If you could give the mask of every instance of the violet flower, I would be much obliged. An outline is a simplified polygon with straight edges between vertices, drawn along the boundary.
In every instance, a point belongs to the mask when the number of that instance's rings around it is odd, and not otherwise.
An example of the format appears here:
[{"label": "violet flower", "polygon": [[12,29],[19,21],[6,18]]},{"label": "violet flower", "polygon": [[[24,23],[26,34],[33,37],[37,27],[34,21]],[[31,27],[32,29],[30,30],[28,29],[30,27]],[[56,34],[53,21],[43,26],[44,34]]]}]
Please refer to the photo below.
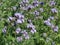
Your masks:
[{"label": "violet flower", "polygon": [[28,34],[27,36],[26,34],[25,39],[29,39],[30,38]]},{"label": "violet flower", "polygon": [[58,11],[57,12],[56,8],[52,8],[51,11],[53,13],[57,13]]},{"label": "violet flower", "polygon": [[24,31],[20,32],[24,34],[23,35],[25,39],[29,39],[29,36],[27,32],[26,31],[25,29]]},{"label": "violet flower", "polygon": [[22,37],[18,37],[16,38],[17,42],[21,42],[23,40]]},{"label": "violet flower", "polygon": [[39,16],[39,13],[40,12],[36,11],[32,13],[36,15],[34,16]]},{"label": "violet flower", "polygon": [[55,6],[56,2],[52,1],[50,1],[49,6]]},{"label": "violet flower", "polygon": [[36,7],[38,6],[39,2],[36,0],[33,1],[33,6]]},{"label": "violet flower", "polygon": [[18,19],[17,19],[16,23],[19,24],[23,23],[22,20]]},{"label": "violet flower", "polygon": [[31,32],[33,35],[36,31],[37,30],[33,28],[32,30],[31,28]]},{"label": "violet flower", "polygon": [[56,32],[58,32],[58,26],[56,26],[52,29]]},{"label": "violet flower", "polygon": [[45,19],[44,23],[49,26],[51,26],[51,25],[50,21],[46,20]]},{"label": "violet flower", "polygon": [[19,34],[21,30],[19,27],[16,29],[16,33]]},{"label": "violet flower", "polygon": [[29,3],[29,1],[27,0],[22,0],[23,3]]},{"label": "violet flower", "polygon": [[31,23],[29,24],[27,24],[27,28],[35,28],[35,26]]}]

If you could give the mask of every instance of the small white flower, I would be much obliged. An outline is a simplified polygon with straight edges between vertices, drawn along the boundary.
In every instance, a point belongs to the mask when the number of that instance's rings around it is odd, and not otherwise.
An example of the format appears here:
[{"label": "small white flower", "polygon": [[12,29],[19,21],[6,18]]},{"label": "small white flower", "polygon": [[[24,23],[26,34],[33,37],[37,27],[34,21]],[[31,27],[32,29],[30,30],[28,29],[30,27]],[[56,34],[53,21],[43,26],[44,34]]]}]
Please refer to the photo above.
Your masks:
[{"label": "small white flower", "polygon": [[51,23],[51,28],[54,28],[56,26],[52,24]]},{"label": "small white flower", "polygon": [[15,5],[14,7],[12,7],[15,12],[16,8]]},{"label": "small white flower", "polygon": [[44,11],[43,8],[40,8],[40,12],[43,12]]},{"label": "small white flower", "polygon": [[45,33],[43,33],[43,37],[46,37],[48,35]]}]

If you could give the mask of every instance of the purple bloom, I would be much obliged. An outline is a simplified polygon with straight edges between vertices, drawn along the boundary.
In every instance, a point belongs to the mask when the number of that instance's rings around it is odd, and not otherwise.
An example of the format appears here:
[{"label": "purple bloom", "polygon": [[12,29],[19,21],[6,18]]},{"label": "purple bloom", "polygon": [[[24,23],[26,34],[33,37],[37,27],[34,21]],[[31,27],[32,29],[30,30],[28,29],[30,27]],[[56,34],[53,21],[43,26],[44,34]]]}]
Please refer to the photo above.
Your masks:
[{"label": "purple bloom", "polygon": [[56,2],[52,1],[51,0],[49,6],[55,6]]},{"label": "purple bloom", "polygon": [[29,3],[29,1],[27,0],[23,0],[23,3]]},{"label": "purple bloom", "polygon": [[35,28],[31,29],[31,33],[33,34],[37,31],[34,29]]},{"label": "purple bloom", "polygon": [[20,32],[23,33],[23,36],[28,35],[28,34],[25,29],[24,31]]},{"label": "purple bloom", "polygon": [[23,40],[22,37],[18,37],[16,38],[17,42],[21,42]]},{"label": "purple bloom", "polygon": [[28,34],[27,36],[26,34],[25,39],[29,39],[30,38]]},{"label": "purple bloom", "polygon": [[23,23],[22,20],[18,19],[17,19],[16,23],[19,24]]},{"label": "purple bloom", "polygon": [[25,29],[24,31],[20,32],[24,34],[23,35],[25,39],[29,39],[29,36],[27,32],[26,31]]},{"label": "purple bloom", "polygon": [[51,23],[47,20],[45,20],[44,23],[49,26],[51,26]]},{"label": "purple bloom", "polygon": [[52,8],[51,11],[53,13],[57,13],[58,11],[57,12],[56,8]]},{"label": "purple bloom", "polygon": [[33,6],[37,7],[39,3],[37,0],[34,0],[33,2]]},{"label": "purple bloom", "polygon": [[56,32],[58,32],[58,26],[56,26],[52,29]]},{"label": "purple bloom", "polygon": [[27,24],[27,28],[35,28],[35,26],[31,23],[29,24]]},{"label": "purple bloom", "polygon": [[19,34],[21,30],[19,27],[16,29],[16,33]]},{"label": "purple bloom", "polygon": [[45,4],[43,3],[45,2],[40,2],[41,5]]},{"label": "purple bloom", "polygon": [[29,9],[30,8],[31,9],[35,7],[31,5],[28,5],[27,9]]},{"label": "purple bloom", "polygon": [[33,14],[36,14],[34,15],[39,16],[39,12],[37,11],[33,12]]},{"label": "purple bloom", "polygon": [[18,18],[24,18],[24,16],[20,13],[15,13],[14,16]]}]

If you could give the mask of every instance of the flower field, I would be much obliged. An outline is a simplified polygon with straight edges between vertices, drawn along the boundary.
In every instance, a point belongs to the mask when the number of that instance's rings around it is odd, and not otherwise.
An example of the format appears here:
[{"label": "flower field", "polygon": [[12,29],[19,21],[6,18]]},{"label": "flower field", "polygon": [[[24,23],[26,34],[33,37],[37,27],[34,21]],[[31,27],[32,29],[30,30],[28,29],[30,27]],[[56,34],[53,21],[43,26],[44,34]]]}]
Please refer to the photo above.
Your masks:
[{"label": "flower field", "polygon": [[60,0],[0,0],[0,45],[60,45]]}]

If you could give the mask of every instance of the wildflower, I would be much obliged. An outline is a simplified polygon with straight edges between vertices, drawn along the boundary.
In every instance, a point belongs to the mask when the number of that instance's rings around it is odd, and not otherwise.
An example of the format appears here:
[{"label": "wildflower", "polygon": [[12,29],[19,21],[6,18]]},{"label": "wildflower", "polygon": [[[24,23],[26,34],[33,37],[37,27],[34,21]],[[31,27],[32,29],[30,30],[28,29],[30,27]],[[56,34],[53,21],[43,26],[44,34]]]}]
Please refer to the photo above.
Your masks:
[{"label": "wildflower", "polygon": [[33,12],[33,14],[36,14],[34,15],[39,16],[39,12],[37,11]]},{"label": "wildflower", "polygon": [[6,32],[7,27],[5,26],[2,31],[3,33],[7,33]]},{"label": "wildflower", "polygon": [[51,23],[51,28],[54,28],[56,26],[52,24]]},{"label": "wildflower", "polygon": [[19,16],[23,15],[20,13],[15,13],[14,16],[18,18],[19,18]]},{"label": "wildflower", "polygon": [[49,6],[55,6],[56,2],[52,1],[50,1]]},{"label": "wildflower", "polygon": [[52,29],[56,32],[58,32],[58,26],[56,26]]},{"label": "wildflower", "polygon": [[46,20],[45,19],[44,23],[49,26],[51,26],[51,25],[50,21]]},{"label": "wildflower", "polygon": [[31,5],[28,5],[27,8],[29,10],[35,7]]},{"label": "wildflower", "polygon": [[45,33],[43,33],[43,37],[46,37],[48,35]]},{"label": "wildflower", "polygon": [[30,38],[28,34],[27,36],[26,34],[25,39],[29,39]]},{"label": "wildflower", "polygon": [[38,3],[42,5],[45,3],[43,2]]},{"label": "wildflower", "polygon": [[54,20],[54,17],[52,16],[48,17],[52,20]]},{"label": "wildflower", "polygon": [[29,23],[33,22],[29,19],[26,21]]},{"label": "wildflower", "polygon": [[18,37],[16,38],[17,42],[21,42],[22,41],[22,37]]},{"label": "wildflower", "polygon": [[50,22],[50,18],[49,18],[46,20]]},{"label": "wildflower", "polygon": [[25,3],[29,3],[29,1],[27,0],[22,0],[24,4]]},{"label": "wildflower", "polygon": [[9,22],[13,20],[13,17],[9,17],[8,20]]},{"label": "wildflower", "polygon": [[35,28],[31,29],[31,33],[33,34],[37,31],[34,29]]},{"label": "wildflower", "polygon": [[43,8],[40,8],[40,12],[43,12],[44,11]]},{"label": "wildflower", "polygon": [[56,8],[52,8],[51,11],[53,13],[57,13],[58,11],[57,12]]},{"label": "wildflower", "polygon": [[18,19],[17,19],[16,23],[19,24],[23,23],[22,20]]},{"label": "wildflower", "polygon": [[29,24],[27,24],[27,28],[35,28],[35,26],[31,23]]},{"label": "wildflower", "polygon": [[21,30],[19,27],[16,29],[16,33],[19,34]]},{"label": "wildflower", "polygon": [[23,37],[24,36],[28,34],[26,31],[26,30],[25,30],[20,33],[23,33]]},{"label": "wildflower", "polygon": [[29,39],[29,36],[27,32],[26,31],[25,29],[24,31],[20,32],[24,34],[23,35],[25,39]]},{"label": "wildflower", "polygon": [[20,19],[24,19],[24,15],[20,15],[19,18]]},{"label": "wildflower", "polygon": [[39,3],[37,0],[34,0],[33,2],[33,6],[37,7]]}]

